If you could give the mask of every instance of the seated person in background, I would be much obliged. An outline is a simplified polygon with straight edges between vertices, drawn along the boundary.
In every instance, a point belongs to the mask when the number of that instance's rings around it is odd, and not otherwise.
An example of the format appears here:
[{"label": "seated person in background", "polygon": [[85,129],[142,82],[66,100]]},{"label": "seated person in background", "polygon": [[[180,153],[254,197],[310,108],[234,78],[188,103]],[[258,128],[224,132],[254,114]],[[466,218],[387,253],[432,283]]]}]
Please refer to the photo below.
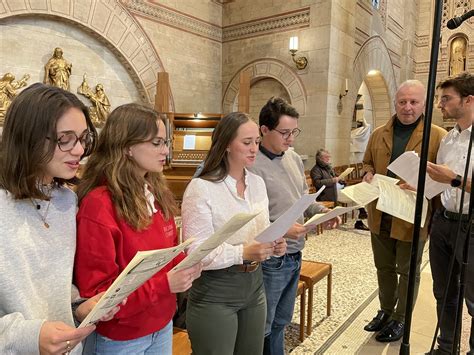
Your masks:
[{"label": "seated person in background", "polygon": [[[86,301],[79,299],[77,290],[71,282],[73,274],[74,254],[76,246],[76,195],[64,183],[74,182],[80,159],[91,153],[94,148],[95,129],[89,117],[87,109],[75,95],[62,89],[37,83],[27,88],[14,99],[7,112],[1,145],[0,180],[0,354],[82,354],[81,340],[94,330],[95,326],[76,329],[74,320],[82,321],[100,298],[100,294]],[[115,308],[104,320],[111,318],[119,308]]]},{"label": "seated person in background", "polygon": [[331,157],[330,153],[324,149],[319,149],[316,154],[315,159],[316,159],[316,163],[311,170],[310,174],[313,184],[318,191],[322,186],[327,186],[319,196],[318,199],[320,201],[329,201],[334,202],[335,206],[337,203],[337,184],[339,181],[339,177],[337,177],[330,163]]},{"label": "seated person in background", "polygon": [[248,171],[248,167],[254,164],[260,141],[258,126],[245,113],[233,112],[222,118],[214,131],[211,148],[198,178],[194,178],[189,184],[185,192],[182,205],[183,238],[196,238],[190,249],[194,249],[208,238],[232,217],[239,212],[250,213],[262,212],[212,252],[204,261],[206,265],[201,277],[194,282],[189,294],[186,315],[186,323],[191,342],[193,355],[262,354],[263,348],[266,308],[261,262],[274,255],[282,255],[286,253],[286,240],[280,237],[276,242],[264,243],[255,242],[254,238],[270,224],[269,218],[268,199],[264,182],[260,177]]},{"label": "seated person in background", "polygon": [[[178,240],[173,216],[177,210],[175,200],[162,175],[170,142],[167,138],[164,121],[155,110],[136,104],[127,104],[118,107],[109,115],[98,141],[97,152],[88,159],[78,191],[80,204],[77,219],[77,246],[75,266],[75,280],[82,296],[89,297],[106,290],[132,259],[137,251],[142,251],[167,248],[177,245]],[[181,255],[163,268],[128,297],[128,301],[111,321],[99,324],[95,333],[86,339],[85,354],[172,354],[172,318],[176,310],[176,293],[186,291],[200,274],[201,264],[178,271],[170,271],[180,260]]]},{"label": "seated person in background", "polygon": [[[316,154],[316,163],[311,170],[310,174],[313,184],[317,190],[325,184],[326,187],[318,198],[319,201],[330,201],[337,205],[338,195],[338,184],[345,185],[344,181],[339,179],[336,175],[330,163],[331,157],[330,153],[324,149],[319,149]],[[354,229],[369,230],[367,226],[365,226],[361,219],[363,218],[367,218],[367,214],[364,208],[359,208],[359,217],[360,219],[355,222]]]}]

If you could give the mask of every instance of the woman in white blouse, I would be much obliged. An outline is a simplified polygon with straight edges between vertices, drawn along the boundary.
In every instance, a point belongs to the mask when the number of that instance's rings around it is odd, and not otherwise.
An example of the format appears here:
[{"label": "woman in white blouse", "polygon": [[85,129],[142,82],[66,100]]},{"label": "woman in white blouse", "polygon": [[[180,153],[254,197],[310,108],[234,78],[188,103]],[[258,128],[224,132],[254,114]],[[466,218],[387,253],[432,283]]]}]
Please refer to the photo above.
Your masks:
[{"label": "woman in white blouse", "polygon": [[286,251],[286,241],[282,238],[272,243],[257,243],[253,238],[269,225],[268,199],[264,182],[260,177],[251,173],[246,169],[254,163],[260,142],[259,127],[246,114],[236,112],[225,116],[217,126],[213,134],[212,144],[204,166],[198,178],[193,179],[188,186],[184,195],[182,207],[182,215],[184,238],[197,238],[191,246],[191,250],[203,242],[234,215],[240,212],[252,213],[262,212],[203,260],[205,265],[201,277],[193,282],[189,295],[186,317],[187,326],[194,355],[262,354],[263,346],[266,306],[262,274],[259,262],[273,255],[283,255]]}]

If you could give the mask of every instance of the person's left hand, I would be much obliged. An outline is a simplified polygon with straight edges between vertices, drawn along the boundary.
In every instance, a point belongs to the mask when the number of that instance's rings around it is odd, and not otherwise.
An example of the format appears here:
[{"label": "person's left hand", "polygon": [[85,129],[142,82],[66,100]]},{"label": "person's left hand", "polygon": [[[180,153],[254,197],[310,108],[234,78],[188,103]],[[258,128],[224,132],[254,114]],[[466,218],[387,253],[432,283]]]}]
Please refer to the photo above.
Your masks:
[{"label": "person's left hand", "polygon": [[282,238],[277,239],[274,243],[275,243],[275,246],[273,248],[273,255],[278,256],[282,256],[286,253],[287,249],[287,244],[286,239],[282,237]]},{"label": "person's left hand", "polygon": [[[79,305],[75,312],[75,316],[78,321],[82,322],[99,301],[102,296],[105,292],[105,291],[90,298],[86,301]],[[108,321],[112,319],[116,313],[120,310],[120,306],[126,305],[127,299],[126,297],[121,303],[112,309],[102,317],[99,321]]]},{"label": "person's left hand", "polygon": [[416,192],[417,191],[416,188],[411,185],[407,183],[403,183],[398,186],[403,190],[408,190]]}]

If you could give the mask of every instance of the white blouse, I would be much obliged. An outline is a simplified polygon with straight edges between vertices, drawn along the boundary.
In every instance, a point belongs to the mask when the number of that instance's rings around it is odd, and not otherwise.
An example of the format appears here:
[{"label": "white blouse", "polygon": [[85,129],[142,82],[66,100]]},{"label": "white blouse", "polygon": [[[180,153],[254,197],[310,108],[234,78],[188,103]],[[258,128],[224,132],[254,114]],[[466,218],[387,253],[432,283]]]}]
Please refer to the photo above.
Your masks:
[{"label": "white blouse", "polygon": [[208,255],[203,261],[205,270],[212,270],[225,268],[237,264],[243,264],[243,244],[251,242],[254,238],[270,224],[269,220],[268,199],[265,184],[262,178],[246,170],[245,179],[246,188],[244,194],[244,198],[239,197],[237,191],[237,181],[229,175],[222,182],[212,182],[198,178],[193,179],[188,185],[184,194],[182,206],[183,239],[195,238],[189,249],[190,252],[203,242],[237,213],[261,213],[232,236],[224,243]]}]

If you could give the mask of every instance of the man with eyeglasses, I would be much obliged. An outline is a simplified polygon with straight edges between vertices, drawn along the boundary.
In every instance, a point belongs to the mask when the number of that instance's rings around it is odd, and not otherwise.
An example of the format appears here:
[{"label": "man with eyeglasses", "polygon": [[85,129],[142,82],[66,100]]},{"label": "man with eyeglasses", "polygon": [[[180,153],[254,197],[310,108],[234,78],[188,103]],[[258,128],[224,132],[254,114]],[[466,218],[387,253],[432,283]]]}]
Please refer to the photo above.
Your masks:
[{"label": "man with eyeglasses", "polygon": [[[428,163],[427,173],[436,181],[452,185],[441,194],[442,207],[437,210],[434,215],[431,230],[429,251],[433,282],[433,292],[437,302],[437,311],[439,320],[445,290],[448,289],[446,304],[440,325],[440,333],[437,340],[438,347],[433,354],[451,354],[453,342],[456,315],[458,304],[460,273],[465,238],[467,238],[472,169],[474,158],[471,151],[470,167],[468,177],[464,176],[468,150],[474,116],[474,75],[467,73],[462,73],[456,76],[440,82],[437,87],[439,94],[438,105],[445,119],[451,118],[456,121],[455,126],[442,141],[437,156],[437,164]],[[465,292],[466,304],[470,316],[474,318],[474,239],[471,237],[470,243],[468,268],[465,279],[466,283]],[[466,181],[466,192],[461,215],[459,215],[461,190]],[[474,327],[471,327],[470,340],[470,354],[474,354]],[[449,276],[449,262],[455,254],[455,259],[453,273]],[[457,241],[456,250],[454,246],[460,219],[462,224],[461,233]]]},{"label": "man with eyeglasses", "polygon": [[[270,221],[274,221],[297,201],[304,194],[308,192],[304,171],[303,163],[299,155],[290,149],[295,139],[301,131],[297,126],[299,115],[295,108],[282,99],[273,97],[262,108],[259,117],[259,122],[262,138],[254,166],[250,170],[263,178],[265,182],[269,201]],[[301,254],[305,241],[304,237],[308,230],[303,225],[303,215],[285,235],[287,239],[287,254],[281,257],[273,257],[262,263],[262,267],[267,301],[267,315],[264,345],[264,354],[279,355],[284,355],[284,333],[286,325],[290,323],[293,313],[301,265]],[[320,213],[327,210],[319,204],[314,204],[313,209]],[[337,221],[330,221],[333,226],[337,225]]]},{"label": "man with eyeglasses", "polygon": [[[371,234],[371,241],[378,282],[379,292],[380,309],[375,317],[363,328],[367,331],[372,332],[380,331],[375,338],[378,342],[391,342],[399,340],[403,334],[409,271],[413,232],[413,224],[382,212],[376,209],[377,200],[365,206],[368,212],[368,223]],[[384,125],[376,129],[371,135],[363,160],[365,174],[364,181],[370,183],[375,173],[392,177],[396,177],[392,172],[387,170],[388,165],[406,151],[414,151],[420,154],[424,127],[425,89],[422,83],[417,80],[408,80],[401,84],[395,95],[395,108],[396,114]],[[438,126],[431,125],[431,136],[428,157],[428,161],[435,161],[437,151],[441,141],[447,132]],[[420,241],[417,258],[414,302],[418,292],[422,254],[427,237],[429,223],[426,223],[420,234]],[[429,221],[430,209],[426,220]]]}]

